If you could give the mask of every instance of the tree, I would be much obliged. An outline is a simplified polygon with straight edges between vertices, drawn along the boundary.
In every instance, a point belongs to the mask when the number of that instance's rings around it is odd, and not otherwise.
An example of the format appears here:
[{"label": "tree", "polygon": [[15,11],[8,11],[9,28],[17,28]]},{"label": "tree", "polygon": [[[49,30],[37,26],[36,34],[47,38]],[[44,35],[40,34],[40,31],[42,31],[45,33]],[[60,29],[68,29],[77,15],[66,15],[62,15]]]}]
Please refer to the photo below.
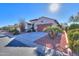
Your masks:
[{"label": "tree", "polygon": [[75,29],[79,29],[79,24],[72,24],[69,26],[69,30]]},{"label": "tree", "polygon": [[69,22],[74,22],[74,16],[72,16],[69,18]]},{"label": "tree", "polygon": [[50,32],[48,31],[55,32],[63,32],[62,29],[59,28],[54,26],[50,26],[46,28],[42,31]]},{"label": "tree", "polygon": [[13,33],[15,35],[19,34],[19,32],[15,27],[14,29],[10,29],[9,32]]},{"label": "tree", "polygon": [[20,21],[19,25],[20,29],[21,32],[25,32],[25,23],[26,23],[24,19],[20,20]]},{"label": "tree", "polygon": [[79,22],[79,11],[75,17],[75,22]]},{"label": "tree", "polygon": [[10,28],[6,26],[5,26],[0,29],[5,30],[9,31]]},{"label": "tree", "polygon": [[78,11],[77,15],[73,16],[70,17],[69,22],[74,22],[75,23],[79,22],[79,13]]},{"label": "tree", "polygon": [[2,29],[1,27],[0,30]]}]

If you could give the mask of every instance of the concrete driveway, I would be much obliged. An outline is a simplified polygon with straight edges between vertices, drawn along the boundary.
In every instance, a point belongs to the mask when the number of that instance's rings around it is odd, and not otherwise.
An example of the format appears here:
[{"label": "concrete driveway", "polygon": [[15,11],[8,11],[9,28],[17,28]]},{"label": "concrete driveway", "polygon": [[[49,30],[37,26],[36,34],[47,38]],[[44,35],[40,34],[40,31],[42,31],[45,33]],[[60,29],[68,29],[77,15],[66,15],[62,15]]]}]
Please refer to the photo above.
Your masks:
[{"label": "concrete driveway", "polygon": [[36,56],[37,54],[35,52],[35,48],[27,47],[0,47],[0,56]]}]

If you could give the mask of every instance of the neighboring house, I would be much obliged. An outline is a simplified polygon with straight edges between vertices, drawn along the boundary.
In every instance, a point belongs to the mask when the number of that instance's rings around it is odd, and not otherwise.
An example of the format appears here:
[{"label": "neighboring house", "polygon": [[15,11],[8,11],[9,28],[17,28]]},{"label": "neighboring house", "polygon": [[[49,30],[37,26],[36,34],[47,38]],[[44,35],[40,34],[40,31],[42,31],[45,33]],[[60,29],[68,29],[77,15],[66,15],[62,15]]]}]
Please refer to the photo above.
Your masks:
[{"label": "neighboring house", "polygon": [[46,17],[40,17],[40,18],[32,20],[29,21],[33,24],[34,24],[34,28],[38,31],[43,31],[43,29],[49,26],[59,26],[59,23],[54,19],[53,19]]},{"label": "neighboring house", "polygon": [[[26,32],[31,29],[32,25],[30,22],[25,22],[25,32]],[[19,31],[20,33],[21,31],[19,24],[17,24],[13,26]]]},{"label": "neighboring house", "polygon": [[9,37],[13,37],[13,34],[5,30],[0,30],[0,34],[1,34],[5,35]]},{"label": "neighboring house", "polygon": [[26,22],[25,25],[26,32],[32,28],[32,24],[30,22]]},{"label": "neighboring house", "polygon": [[[60,25],[57,21],[57,20],[51,18],[45,17],[39,17],[41,18],[30,20],[29,22],[25,22],[25,26],[26,32],[31,29],[32,29],[34,23],[34,29],[38,32],[39,31],[43,31],[45,27],[46,28],[49,26],[56,26],[60,27]],[[19,25],[20,24],[13,24],[15,25],[11,25],[7,26],[10,27],[12,29],[16,28],[20,33],[21,31]]]}]

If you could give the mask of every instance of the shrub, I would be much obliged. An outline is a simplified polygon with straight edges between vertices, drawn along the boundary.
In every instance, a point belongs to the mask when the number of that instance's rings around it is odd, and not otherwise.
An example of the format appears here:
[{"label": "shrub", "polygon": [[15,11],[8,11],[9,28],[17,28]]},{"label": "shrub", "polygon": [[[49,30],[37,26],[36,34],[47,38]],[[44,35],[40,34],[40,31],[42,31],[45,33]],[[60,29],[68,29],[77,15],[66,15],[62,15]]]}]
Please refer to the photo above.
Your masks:
[{"label": "shrub", "polygon": [[75,29],[79,29],[79,24],[72,24],[69,26],[69,30]]},{"label": "shrub", "polygon": [[19,34],[19,32],[16,28],[14,29],[9,30],[9,32],[13,33],[15,35]]},{"label": "shrub", "polygon": [[69,39],[74,40],[78,40],[79,38],[79,31],[78,31],[74,29],[75,30],[72,30],[68,31],[68,35]]},{"label": "shrub", "polygon": [[78,29],[71,29],[73,30],[69,30],[68,33],[69,42],[69,46],[72,50],[74,52],[77,54],[79,53],[79,33]]}]

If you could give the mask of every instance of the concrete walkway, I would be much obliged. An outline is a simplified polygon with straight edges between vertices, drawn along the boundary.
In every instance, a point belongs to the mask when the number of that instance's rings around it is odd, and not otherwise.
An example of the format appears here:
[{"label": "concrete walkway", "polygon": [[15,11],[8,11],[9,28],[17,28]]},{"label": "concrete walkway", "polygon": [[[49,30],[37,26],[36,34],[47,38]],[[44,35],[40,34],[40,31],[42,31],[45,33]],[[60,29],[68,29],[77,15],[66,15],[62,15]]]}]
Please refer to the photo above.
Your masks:
[{"label": "concrete walkway", "polygon": [[2,37],[4,38],[0,38],[0,48],[2,45],[2,47],[7,45],[7,44],[13,40],[13,38],[11,39],[8,37]]}]

